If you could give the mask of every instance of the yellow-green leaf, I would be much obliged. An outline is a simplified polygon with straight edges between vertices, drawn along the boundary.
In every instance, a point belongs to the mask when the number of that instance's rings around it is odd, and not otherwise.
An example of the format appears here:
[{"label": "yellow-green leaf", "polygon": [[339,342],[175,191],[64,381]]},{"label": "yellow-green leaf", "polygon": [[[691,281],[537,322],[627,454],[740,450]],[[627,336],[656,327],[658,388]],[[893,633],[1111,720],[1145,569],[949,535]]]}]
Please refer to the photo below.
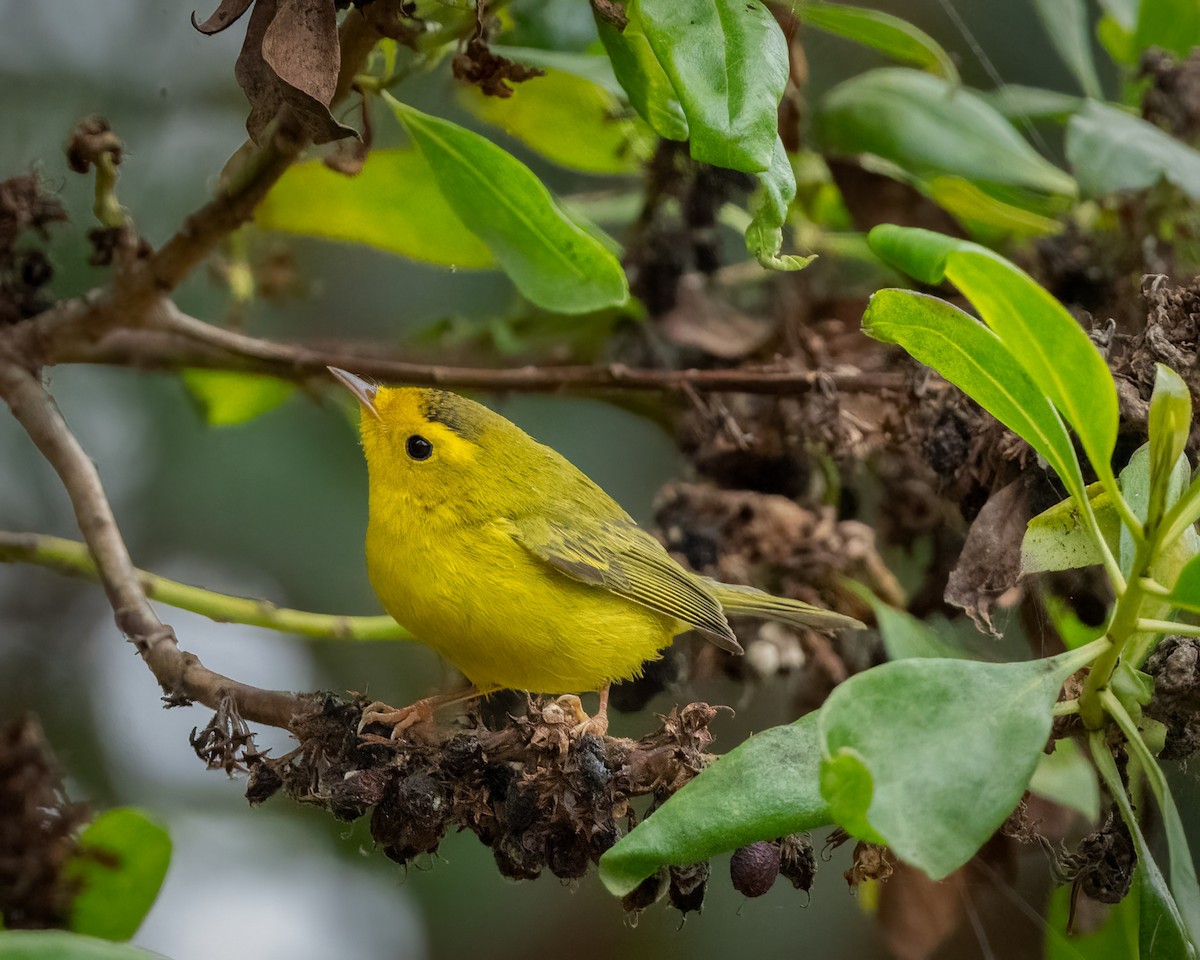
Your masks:
[{"label": "yellow-green leaf", "polygon": [[383,97],[426,158],[443,195],[465,225],[483,241],[523,295],[538,306],[560,313],[583,313],[624,303],[628,298],[628,286],[622,266],[606,245],[564,213],[540,179],[525,165],[486,138],[446,120],[429,115],[401,103],[385,92]]},{"label": "yellow-green leaf", "polygon": [[621,103],[609,91],[591,81],[561,70],[547,69],[544,76],[530,79],[515,86],[511,97],[503,98],[484,95],[476,86],[462,87],[460,96],[467,108],[480,119],[499,127],[543,156],[564,167],[592,174],[617,174],[635,172],[651,150],[650,137],[622,115]]},{"label": "yellow-green leaf", "polygon": [[242,372],[200,369],[186,369],[181,376],[189,393],[197,403],[210,426],[230,426],[245,423],[281,405],[295,390],[294,384],[274,377]]},{"label": "yellow-green leaf", "polygon": [[255,222],[260,228],[366,245],[416,260],[463,269],[493,268],[496,262],[485,244],[466,227],[444,197],[422,152],[414,149],[371,150],[361,172],[354,178],[335,172],[317,160],[298,164],[288,170],[255,211]]}]

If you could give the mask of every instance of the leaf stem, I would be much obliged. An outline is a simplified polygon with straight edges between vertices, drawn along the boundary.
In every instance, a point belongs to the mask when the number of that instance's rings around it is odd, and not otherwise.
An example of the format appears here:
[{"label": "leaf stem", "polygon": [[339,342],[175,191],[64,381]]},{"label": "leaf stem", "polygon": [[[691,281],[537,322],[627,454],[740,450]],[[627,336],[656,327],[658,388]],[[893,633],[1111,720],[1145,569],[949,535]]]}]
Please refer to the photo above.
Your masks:
[{"label": "leaf stem", "polygon": [[1124,591],[1118,593],[1118,600],[1106,634],[1112,645],[1098,657],[1091,667],[1080,696],[1080,714],[1086,726],[1093,731],[1105,725],[1105,714],[1099,696],[1106,688],[1130,637],[1139,632],[1139,616],[1145,595],[1141,584],[1142,574],[1148,566],[1155,547],[1155,537],[1141,539],[1137,545]]},{"label": "leaf stem", "polygon": [[1079,713],[1079,704],[1078,699],[1070,699],[1055,703],[1052,708],[1052,715],[1057,717],[1060,716],[1067,716]]},{"label": "leaf stem", "polygon": [[1172,634],[1190,637],[1200,637],[1200,626],[1172,621],[1149,619],[1139,619],[1136,623],[1138,632],[1148,632],[1162,634]]},{"label": "leaf stem", "polygon": [[[135,573],[149,599],[205,616],[217,622],[239,623],[312,638],[363,641],[406,640],[412,637],[389,616],[345,616],[321,614],[279,607],[265,601],[226,595],[185,584],[135,568]],[[0,532],[0,562],[23,562],[42,566],[65,575],[99,582],[99,573],[87,546],[82,542],[45,535]]]}]

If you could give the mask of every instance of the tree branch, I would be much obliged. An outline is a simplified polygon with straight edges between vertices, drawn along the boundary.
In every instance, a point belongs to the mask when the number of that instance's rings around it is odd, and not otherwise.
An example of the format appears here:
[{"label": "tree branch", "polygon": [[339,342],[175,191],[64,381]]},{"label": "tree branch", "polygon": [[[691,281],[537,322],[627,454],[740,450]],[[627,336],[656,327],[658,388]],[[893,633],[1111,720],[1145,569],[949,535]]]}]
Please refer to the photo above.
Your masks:
[{"label": "tree branch", "polygon": [[78,523],[112,607],[117,625],[135,646],[170,701],[198,701],[214,709],[231,697],[244,719],[288,729],[297,716],[312,709],[310,698],[252,687],[210,671],[194,655],[180,649],[172,627],[162,623],[147,600],[124,543],[94,465],[67,426],[53,399],[35,375],[0,355],[0,395],[60,477],[72,503]]},{"label": "tree branch", "polygon": [[256,372],[294,380],[326,375],[326,366],[338,366],[373,378],[421,385],[535,392],[621,390],[668,392],[738,392],[754,394],[793,395],[826,388],[847,392],[874,392],[905,389],[910,379],[900,372],[777,370],[759,368],[662,370],[631,368],[617,363],[604,366],[527,366],[516,368],[474,368],[414,363],[382,356],[376,348],[312,347],[256,338],[209,324],[180,312],[171,302],[163,302],[153,329],[116,331],[100,343],[66,345],[51,359],[56,362],[90,362],[169,370],[195,367]]},{"label": "tree branch", "polygon": [[[391,616],[348,616],[323,614],[278,607],[267,601],[227,595],[182,583],[135,568],[136,576],[146,596],[150,599],[204,616],[217,622],[238,623],[312,638],[351,641],[392,641],[413,639]],[[100,582],[100,574],[86,545],[80,542],[41,534],[25,534],[0,531],[0,563],[18,562],[38,565],[67,576]]]}]

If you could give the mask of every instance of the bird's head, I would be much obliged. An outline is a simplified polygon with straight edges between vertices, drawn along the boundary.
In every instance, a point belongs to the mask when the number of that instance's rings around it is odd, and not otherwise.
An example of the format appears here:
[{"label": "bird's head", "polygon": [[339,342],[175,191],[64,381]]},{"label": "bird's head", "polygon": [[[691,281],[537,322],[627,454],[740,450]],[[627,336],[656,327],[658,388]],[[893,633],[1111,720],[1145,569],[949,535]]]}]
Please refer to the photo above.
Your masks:
[{"label": "bird's head", "polygon": [[381,496],[398,504],[405,502],[416,508],[430,509],[453,500],[457,516],[468,521],[476,512],[497,515],[494,502],[511,477],[512,458],[520,458],[539,445],[508,420],[476,402],[444,390],[419,387],[391,387],[372,384],[342,369],[330,367],[331,373],[354,393],[361,407],[361,436],[369,471],[372,497]]}]

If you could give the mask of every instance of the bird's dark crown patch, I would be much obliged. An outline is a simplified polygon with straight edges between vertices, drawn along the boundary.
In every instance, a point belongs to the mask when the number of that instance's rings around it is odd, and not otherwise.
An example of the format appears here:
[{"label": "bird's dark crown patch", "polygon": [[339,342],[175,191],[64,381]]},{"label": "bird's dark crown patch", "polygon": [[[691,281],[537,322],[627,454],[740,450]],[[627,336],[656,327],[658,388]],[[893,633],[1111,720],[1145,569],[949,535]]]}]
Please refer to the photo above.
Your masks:
[{"label": "bird's dark crown patch", "polygon": [[481,415],[477,404],[449,392],[440,390],[429,390],[425,396],[422,408],[422,414],[428,421],[440,423],[464,439],[475,441],[481,434],[484,419]]}]

